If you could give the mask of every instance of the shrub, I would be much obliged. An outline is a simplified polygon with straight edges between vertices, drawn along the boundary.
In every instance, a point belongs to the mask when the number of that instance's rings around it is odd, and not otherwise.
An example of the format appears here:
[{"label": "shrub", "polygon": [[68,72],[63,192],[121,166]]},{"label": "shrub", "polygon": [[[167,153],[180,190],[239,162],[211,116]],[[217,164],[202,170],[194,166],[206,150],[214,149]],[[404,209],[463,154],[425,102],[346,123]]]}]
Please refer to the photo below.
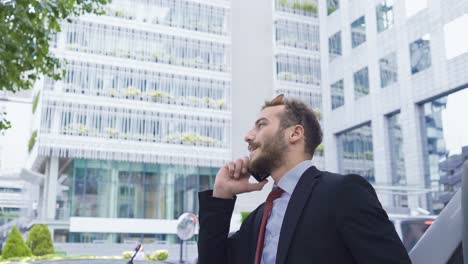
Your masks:
[{"label": "shrub", "polygon": [[16,227],[17,226],[14,226],[8,236],[5,244],[2,251],[2,259],[6,259],[14,257],[22,257],[31,256],[31,251],[24,242],[24,241],[21,234]]},{"label": "shrub", "polygon": [[155,255],[156,260],[163,261],[167,259],[168,257],[168,250],[156,250]]},{"label": "shrub", "polygon": [[131,251],[124,251],[122,255],[123,258],[126,259],[131,259],[131,258],[133,254],[133,252]]},{"label": "shrub", "polygon": [[37,130],[36,130],[34,131],[33,131],[29,140],[28,145],[28,151],[31,152],[36,142],[37,134]]},{"label": "shrub", "polygon": [[54,253],[54,249],[50,231],[49,230],[47,225],[41,224],[35,224],[30,230],[27,238],[26,243],[31,249],[33,255],[37,256],[41,256]]}]

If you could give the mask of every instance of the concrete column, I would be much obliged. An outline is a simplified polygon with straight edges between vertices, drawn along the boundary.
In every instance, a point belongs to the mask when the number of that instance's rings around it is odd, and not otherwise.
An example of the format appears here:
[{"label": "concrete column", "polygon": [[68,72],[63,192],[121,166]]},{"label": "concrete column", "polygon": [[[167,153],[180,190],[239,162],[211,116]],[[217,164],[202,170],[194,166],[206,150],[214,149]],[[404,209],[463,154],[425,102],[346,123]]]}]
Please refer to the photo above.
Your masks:
[{"label": "concrete column", "polygon": [[59,157],[51,157],[48,162],[48,165],[46,171],[46,178],[45,182],[46,190],[45,195],[46,193],[45,202],[46,200],[45,207],[45,219],[50,220],[54,220],[56,211],[57,194],[57,190],[59,166]]},{"label": "concrete column", "polygon": [[[260,0],[256,1],[246,0],[231,1],[232,27],[232,136],[232,158],[235,159],[248,155],[247,145],[244,141],[244,137],[247,131],[252,128],[256,117],[260,110],[261,106],[265,100],[272,98],[274,85],[273,80],[274,74],[273,45],[274,41],[273,20],[273,7],[274,1],[268,0]],[[235,211],[249,211],[254,208],[266,198],[268,192],[265,187],[262,193],[257,192],[241,195],[238,198]]]},{"label": "concrete column", "polygon": [[110,195],[109,199],[110,199],[109,213],[109,217],[112,218],[117,218],[117,209],[118,189],[119,181],[118,174],[118,170],[114,168],[110,168],[110,182],[109,191]]}]

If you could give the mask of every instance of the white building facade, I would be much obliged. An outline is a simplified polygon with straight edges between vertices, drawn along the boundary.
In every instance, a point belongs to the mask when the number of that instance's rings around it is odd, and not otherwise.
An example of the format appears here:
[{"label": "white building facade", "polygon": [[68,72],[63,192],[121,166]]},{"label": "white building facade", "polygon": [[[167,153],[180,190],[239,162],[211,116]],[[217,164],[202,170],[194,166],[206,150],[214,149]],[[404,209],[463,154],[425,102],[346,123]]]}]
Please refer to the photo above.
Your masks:
[{"label": "white building facade", "polygon": [[[60,81],[45,79],[33,92],[39,103],[34,114],[32,137],[34,142],[26,167],[38,174],[25,177],[40,184],[39,222],[47,223],[53,230],[55,240],[65,242],[91,242],[97,240],[120,242],[130,239],[148,241],[173,239],[168,234],[175,234],[175,219],[184,212],[198,212],[197,192],[212,186],[216,172],[231,156],[231,110],[230,5],[229,1],[195,1],[175,0],[137,1],[117,0],[106,6],[106,16],[87,15],[62,24],[62,31],[53,38],[53,53],[65,61],[66,77]],[[150,230],[138,225],[138,219],[151,219],[153,226],[171,226],[162,234],[161,230]],[[102,225],[115,227],[103,230]]]},{"label": "white building facade", "polygon": [[[437,201],[440,174],[439,163],[446,158],[449,152],[445,145],[448,139],[446,124],[453,118],[460,120],[468,113],[466,104],[448,116],[443,111],[457,107],[446,104],[448,99],[467,94],[468,76],[468,58],[464,28],[453,26],[467,21],[468,1],[402,1],[395,0],[361,1],[327,0],[320,13],[322,80],[324,123],[325,166],[328,170],[359,174],[367,178],[376,188],[383,205],[388,208],[399,207],[422,208],[435,213],[442,207]],[[449,46],[454,44],[465,43],[465,48],[455,49]]]}]

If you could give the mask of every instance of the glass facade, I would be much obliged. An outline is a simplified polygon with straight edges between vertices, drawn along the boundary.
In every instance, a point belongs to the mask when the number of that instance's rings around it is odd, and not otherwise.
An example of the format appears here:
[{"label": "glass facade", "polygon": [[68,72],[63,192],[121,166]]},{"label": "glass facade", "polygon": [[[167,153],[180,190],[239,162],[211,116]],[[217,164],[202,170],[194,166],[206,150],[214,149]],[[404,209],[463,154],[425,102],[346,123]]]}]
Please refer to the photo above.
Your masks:
[{"label": "glass facade", "polygon": [[368,94],[369,94],[369,84],[368,67],[366,67],[354,73],[353,77],[354,81],[355,100],[356,99],[357,99]]},{"label": "glass facade", "polygon": [[297,48],[301,49],[319,51],[319,29],[318,25],[309,24],[286,20],[281,19],[276,21],[275,20],[276,44],[279,45]]},{"label": "glass facade", "polygon": [[332,110],[339,107],[344,105],[344,84],[343,80],[339,80],[331,85],[331,96]]},{"label": "glass facade", "polygon": [[199,2],[186,1],[180,0],[157,0],[148,2],[144,0],[114,0],[112,3],[106,6],[106,15],[117,18],[135,21],[152,25],[161,25],[221,35],[226,35],[228,27],[228,18],[229,13],[225,8],[207,5]]},{"label": "glass facade", "polygon": [[398,70],[397,57],[395,52],[393,52],[388,55],[384,57],[379,60],[380,74],[381,87],[383,88],[387,86],[397,82],[398,80]]},{"label": "glass facade", "polygon": [[400,113],[398,112],[387,116],[389,139],[390,155],[391,159],[392,181],[392,185],[406,185],[405,165],[403,153],[403,138],[401,125],[400,118]]},{"label": "glass facade", "polygon": [[339,0],[327,0],[327,14],[329,15],[335,11],[339,8]]},{"label": "glass facade", "polygon": [[372,183],[375,182],[373,152],[371,124],[369,123],[344,132],[337,135],[339,150],[338,157],[340,162],[339,166],[341,174],[357,174],[362,176]]},{"label": "glass facade", "polygon": [[342,54],[342,48],[341,31],[340,31],[330,36],[328,41],[329,43],[329,60],[331,61],[338,57],[340,57]]},{"label": "glass facade", "polygon": [[69,60],[64,66],[66,74],[65,78],[58,83],[48,78],[44,90],[86,95],[104,98],[124,99],[192,107],[203,108],[208,108],[216,110],[226,110],[230,109],[228,93],[230,89],[230,81],[216,80],[206,78],[186,76],[179,74],[173,74],[134,69],[129,67],[110,65]]},{"label": "glass facade", "polygon": [[275,2],[277,11],[285,12],[303,16],[316,17],[318,12],[317,7],[317,1],[315,0],[276,0]]},{"label": "glass facade", "polygon": [[409,47],[410,51],[411,74],[415,74],[428,68],[431,66],[431,60],[430,37],[428,34],[423,37],[411,43]]},{"label": "glass facade", "polygon": [[426,158],[427,170],[426,183],[427,187],[437,187],[440,176],[439,165],[441,161],[445,160],[448,154],[444,138],[444,129],[442,115],[443,110],[445,110],[447,103],[447,97],[443,97],[427,103],[423,104],[424,118],[424,123],[426,142],[426,151],[427,149]]},{"label": "glass facade", "polygon": [[351,23],[351,34],[352,48],[354,48],[360,45],[366,41],[366,27],[365,18],[366,17],[362,16]]},{"label": "glass facade", "polygon": [[310,84],[320,86],[320,60],[306,57],[302,57],[293,55],[285,54],[280,54],[276,56],[277,79],[283,81],[293,82],[305,84]]},{"label": "glass facade", "polygon": [[384,1],[377,5],[376,8],[377,30],[379,33],[384,31],[393,26],[394,22],[393,4],[393,0],[384,0]]},{"label": "glass facade", "polygon": [[184,212],[198,212],[198,202],[197,195],[198,191],[209,189],[213,185],[215,176],[218,168],[197,167],[178,165],[150,164],[111,161],[76,159],[69,168],[69,173],[67,181],[69,188],[68,200],[65,205],[70,208],[70,216],[83,217],[128,218],[165,219],[175,219]]},{"label": "glass facade", "polygon": [[153,62],[208,70],[226,72],[230,71],[230,64],[227,60],[228,45],[225,44],[173,36],[159,33],[147,32],[145,31],[98,23],[93,23],[81,21],[75,21],[64,26],[66,33],[66,50],[101,55],[119,58],[126,58],[140,61]]}]

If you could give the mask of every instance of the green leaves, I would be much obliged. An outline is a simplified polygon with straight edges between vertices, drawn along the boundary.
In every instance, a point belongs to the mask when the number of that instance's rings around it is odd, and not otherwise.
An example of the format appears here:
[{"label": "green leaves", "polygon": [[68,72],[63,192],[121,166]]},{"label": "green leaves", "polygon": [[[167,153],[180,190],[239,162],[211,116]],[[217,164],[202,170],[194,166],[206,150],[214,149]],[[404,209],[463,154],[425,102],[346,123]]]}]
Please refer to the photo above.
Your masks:
[{"label": "green leaves", "polygon": [[[68,22],[69,17],[77,16],[88,13],[99,14],[104,14],[103,6],[111,1],[109,0],[40,0],[36,1],[26,0],[13,0],[5,2],[0,0],[0,90],[6,90],[14,92],[26,89],[31,89],[38,78],[42,75],[56,79],[62,78],[64,74],[60,69],[60,61],[50,53],[49,38],[51,35],[61,30],[60,24],[65,18]],[[8,121],[0,117],[0,131],[8,128]]]}]

